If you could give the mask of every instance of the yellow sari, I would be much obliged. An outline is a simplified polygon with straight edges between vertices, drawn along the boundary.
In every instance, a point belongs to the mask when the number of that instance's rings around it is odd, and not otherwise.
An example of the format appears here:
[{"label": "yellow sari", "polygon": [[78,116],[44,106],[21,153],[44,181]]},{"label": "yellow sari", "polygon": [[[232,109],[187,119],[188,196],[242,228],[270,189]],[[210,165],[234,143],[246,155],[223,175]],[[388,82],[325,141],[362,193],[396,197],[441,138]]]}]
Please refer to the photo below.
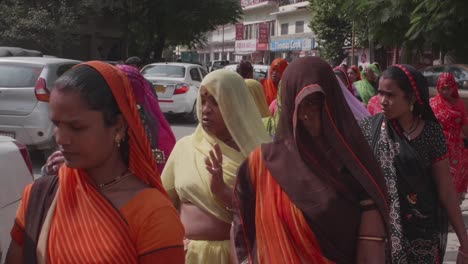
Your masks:
[{"label": "yellow sari", "polygon": [[[209,151],[213,149],[214,144],[219,144],[223,155],[223,175],[225,183],[233,189],[238,168],[250,152],[258,146],[271,140],[263,125],[259,111],[243,79],[235,73],[225,70],[219,70],[211,73],[203,80],[202,84],[217,101],[224,121],[232,137],[239,147],[240,151],[235,150],[208,133],[199,125],[193,134],[180,140],[175,146],[167,162],[162,175],[163,184],[174,205],[179,206],[181,202],[190,202],[202,210],[227,223],[232,223],[232,213],[227,210],[225,206],[210,190],[211,175],[206,169],[204,158],[209,157]],[[212,241],[192,240],[189,244],[186,259],[186,264],[197,263],[231,263],[231,250],[230,241]],[[197,107],[197,113],[201,120],[201,100],[199,95]]]}]

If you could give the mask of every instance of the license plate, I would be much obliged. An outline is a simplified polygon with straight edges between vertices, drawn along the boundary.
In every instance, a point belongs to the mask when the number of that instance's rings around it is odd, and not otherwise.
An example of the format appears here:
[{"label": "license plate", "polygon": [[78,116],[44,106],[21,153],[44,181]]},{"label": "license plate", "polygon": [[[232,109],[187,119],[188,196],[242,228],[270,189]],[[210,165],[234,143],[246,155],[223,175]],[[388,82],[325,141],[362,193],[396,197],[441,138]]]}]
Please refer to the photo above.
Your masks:
[{"label": "license plate", "polygon": [[165,93],[166,91],[166,87],[162,85],[155,85],[154,88],[157,93]]},{"label": "license plate", "polygon": [[0,131],[0,136],[8,136],[13,138],[16,139],[16,134],[14,132]]}]

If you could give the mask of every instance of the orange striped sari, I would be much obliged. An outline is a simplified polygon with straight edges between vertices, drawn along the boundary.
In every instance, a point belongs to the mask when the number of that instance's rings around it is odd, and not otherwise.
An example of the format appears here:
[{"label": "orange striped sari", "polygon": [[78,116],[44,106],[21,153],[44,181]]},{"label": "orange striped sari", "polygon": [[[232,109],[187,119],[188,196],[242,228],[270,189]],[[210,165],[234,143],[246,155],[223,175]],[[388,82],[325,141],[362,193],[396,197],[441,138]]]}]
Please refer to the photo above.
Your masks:
[{"label": "orange striped sari", "polygon": [[281,81],[282,76],[288,65],[287,61],[286,60],[281,58],[276,58],[272,63],[270,67],[269,74],[269,78],[264,80],[262,83],[268,107],[275,99],[277,99],[278,88],[274,83],[271,77],[272,74],[275,69],[279,71]]},{"label": "orange striped sari", "polygon": [[[256,252],[251,252],[249,258],[250,263],[309,263],[324,264],[333,263],[324,257],[319,244],[314,234],[302,213],[291,201],[288,196],[274,179],[265,165],[262,156],[261,148],[257,148],[249,157],[249,170],[253,187],[256,194],[255,222],[256,230]],[[256,255],[257,259],[252,259],[252,255]]]},{"label": "orange striped sari", "polygon": [[[138,263],[149,255],[160,250],[175,248],[180,248],[183,263],[183,228],[172,205],[162,185],[159,173],[143,126],[137,110],[137,105],[130,82],[122,71],[108,64],[100,62],[89,62],[84,64],[93,67],[103,76],[110,88],[128,125],[128,131],[130,147],[129,168],[137,177],[153,189],[147,189],[157,193],[151,197],[157,197],[157,201],[145,201],[151,207],[146,214],[143,224],[139,223],[137,227],[133,226],[124,217],[121,211],[113,206],[111,202],[99,192],[97,188],[85,171],[80,169],[73,169],[63,165],[59,172],[59,185],[56,198],[56,207],[49,210],[54,210],[47,241],[47,263]],[[142,230],[150,230],[159,232],[154,239],[145,239],[138,228]],[[26,210],[22,209],[17,217],[20,221]],[[12,237],[21,243],[21,239],[16,236]],[[158,261],[166,263],[167,257]],[[165,256],[165,251],[157,257]],[[163,216],[154,215],[165,212]],[[153,258],[149,263],[155,262]],[[137,201],[143,203],[143,199]],[[158,208],[167,209],[162,211]]]}]

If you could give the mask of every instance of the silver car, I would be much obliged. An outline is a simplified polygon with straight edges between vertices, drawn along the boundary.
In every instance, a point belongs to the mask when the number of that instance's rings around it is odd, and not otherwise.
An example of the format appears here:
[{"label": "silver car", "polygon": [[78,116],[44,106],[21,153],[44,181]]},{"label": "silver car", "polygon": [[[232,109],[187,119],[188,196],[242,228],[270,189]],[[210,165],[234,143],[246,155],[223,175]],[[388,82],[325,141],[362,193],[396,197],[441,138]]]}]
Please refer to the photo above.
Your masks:
[{"label": "silver car", "polygon": [[56,79],[66,71],[75,65],[80,61],[65,59],[38,57],[6,57],[0,59],[0,135],[4,135],[12,137],[29,148],[43,151],[47,157],[55,147],[54,133],[53,125],[48,116],[48,97]]},{"label": "silver car", "polygon": [[168,114],[182,114],[191,122],[197,122],[196,104],[196,100],[202,79],[207,75],[207,71],[202,66],[188,63],[154,63],[146,66],[140,71],[146,79],[152,84],[157,94],[160,107],[163,113]]}]

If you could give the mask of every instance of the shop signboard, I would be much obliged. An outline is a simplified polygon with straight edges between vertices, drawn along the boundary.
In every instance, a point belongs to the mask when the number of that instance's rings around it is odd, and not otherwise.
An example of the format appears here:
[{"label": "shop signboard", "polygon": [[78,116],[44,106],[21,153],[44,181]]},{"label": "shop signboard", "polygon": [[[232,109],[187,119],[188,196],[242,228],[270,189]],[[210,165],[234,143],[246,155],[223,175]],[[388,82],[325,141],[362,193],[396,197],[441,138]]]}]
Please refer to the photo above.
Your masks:
[{"label": "shop signboard", "polygon": [[235,25],[236,29],[236,40],[243,40],[244,38],[244,25],[242,23],[238,23]]},{"label": "shop signboard", "polygon": [[259,34],[258,43],[263,44],[268,43],[268,24],[266,23],[260,23],[259,26]]},{"label": "shop signboard", "polygon": [[280,39],[282,40],[277,40],[271,41],[270,48],[271,51],[295,51],[310,50],[314,48],[313,41],[312,39]]},{"label": "shop signboard", "polygon": [[252,39],[248,40],[240,40],[236,41],[235,46],[235,51],[238,52],[253,52],[257,50],[257,40],[255,39]]}]

